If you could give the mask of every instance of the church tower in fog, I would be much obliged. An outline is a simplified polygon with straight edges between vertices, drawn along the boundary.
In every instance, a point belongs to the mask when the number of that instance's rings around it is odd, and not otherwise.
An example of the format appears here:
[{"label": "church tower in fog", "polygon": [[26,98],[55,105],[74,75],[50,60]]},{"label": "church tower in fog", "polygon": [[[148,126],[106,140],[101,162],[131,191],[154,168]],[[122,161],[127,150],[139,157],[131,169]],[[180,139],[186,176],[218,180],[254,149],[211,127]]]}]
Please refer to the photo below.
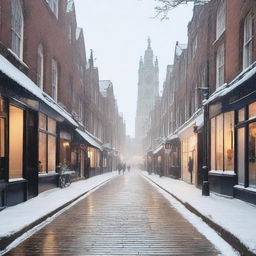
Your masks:
[{"label": "church tower in fog", "polygon": [[155,104],[156,99],[159,95],[159,72],[158,61],[157,57],[154,57],[153,51],[151,47],[151,41],[149,37],[148,41],[148,45],[144,55],[144,60],[142,57],[140,58],[138,74],[138,92],[137,103],[135,135],[137,142],[142,142],[143,138],[147,135],[147,129],[149,125],[149,115]]}]

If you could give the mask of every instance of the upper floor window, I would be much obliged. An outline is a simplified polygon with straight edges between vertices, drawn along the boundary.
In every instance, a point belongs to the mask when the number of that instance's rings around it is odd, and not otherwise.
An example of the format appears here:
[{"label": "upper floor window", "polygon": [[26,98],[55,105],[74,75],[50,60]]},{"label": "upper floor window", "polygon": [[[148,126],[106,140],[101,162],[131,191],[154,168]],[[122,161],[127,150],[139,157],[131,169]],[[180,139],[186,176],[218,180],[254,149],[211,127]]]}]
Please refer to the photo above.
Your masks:
[{"label": "upper floor window", "polygon": [[217,12],[216,25],[216,39],[218,39],[222,34],[225,30],[226,26],[226,4],[225,0],[221,0],[219,4]]},{"label": "upper floor window", "polygon": [[42,90],[43,88],[43,77],[44,67],[44,63],[43,48],[41,44],[38,48],[37,57],[37,84]]},{"label": "upper floor window", "polygon": [[12,34],[11,41],[11,48],[14,53],[21,59],[23,58],[23,35],[24,25],[23,14],[20,0],[12,0],[11,5],[11,30]]},{"label": "upper floor window", "polygon": [[56,102],[57,100],[58,84],[58,65],[56,61],[54,60],[52,60],[52,74],[51,78],[52,88],[52,97]]},{"label": "upper floor window", "polygon": [[225,64],[224,49],[224,44],[223,44],[218,48],[216,58],[216,88],[217,88],[223,84],[224,84],[224,68]]},{"label": "upper floor window", "polygon": [[247,15],[244,21],[244,27],[243,44],[243,69],[247,68],[252,62],[252,23],[253,25],[252,17],[251,13]]},{"label": "upper floor window", "polygon": [[58,17],[58,7],[59,1],[57,0],[46,0],[49,6],[56,17],[57,19]]}]

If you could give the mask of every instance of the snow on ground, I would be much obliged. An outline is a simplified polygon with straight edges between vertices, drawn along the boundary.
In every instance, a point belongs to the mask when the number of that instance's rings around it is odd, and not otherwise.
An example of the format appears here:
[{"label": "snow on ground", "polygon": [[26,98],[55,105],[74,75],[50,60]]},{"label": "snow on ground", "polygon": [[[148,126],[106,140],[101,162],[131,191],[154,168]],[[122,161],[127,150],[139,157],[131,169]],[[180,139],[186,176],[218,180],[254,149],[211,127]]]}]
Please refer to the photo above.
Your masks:
[{"label": "snow on ground", "polygon": [[74,182],[70,186],[63,189],[57,188],[49,190],[39,194],[38,196],[23,203],[19,204],[15,206],[9,207],[4,210],[0,212],[0,238],[9,236],[21,230],[32,223],[60,207],[66,203],[72,200],[99,185],[109,179],[117,175],[117,171],[96,176],[85,180]]},{"label": "snow on ground", "polygon": [[148,175],[149,174],[143,170],[142,174],[149,178],[153,181],[174,195],[182,201],[187,203],[191,205],[196,209],[202,214],[210,219],[214,222],[222,227],[227,230],[235,236],[252,251],[256,254],[256,206],[242,201],[237,199],[231,198],[225,198],[220,196],[213,193],[208,197],[202,196],[202,191],[194,186],[183,181],[178,180],[165,177],[160,177],[154,174]]},{"label": "snow on ground", "polygon": [[237,256],[241,254],[235,250],[225,241],[210,227],[199,217],[192,213],[183,205],[169,194],[155,185],[155,184],[149,181],[171,204],[183,217],[187,220],[203,235],[212,243],[221,254],[219,255],[228,256]]}]

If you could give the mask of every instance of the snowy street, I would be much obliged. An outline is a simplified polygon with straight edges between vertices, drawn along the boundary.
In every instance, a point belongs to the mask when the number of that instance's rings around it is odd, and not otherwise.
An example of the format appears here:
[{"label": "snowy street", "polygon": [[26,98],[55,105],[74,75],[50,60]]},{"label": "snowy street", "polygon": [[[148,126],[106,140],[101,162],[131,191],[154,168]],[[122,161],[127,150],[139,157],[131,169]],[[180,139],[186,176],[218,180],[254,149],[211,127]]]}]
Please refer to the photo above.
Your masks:
[{"label": "snowy street", "polygon": [[103,255],[206,255],[237,255],[234,250],[200,219],[186,209],[177,201],[155,188],[144,178],[137,171],[118,176],[96,190],[58,216],[40,230],[35,233],[31,232],[32,236],[19,245],[5,255]]}]

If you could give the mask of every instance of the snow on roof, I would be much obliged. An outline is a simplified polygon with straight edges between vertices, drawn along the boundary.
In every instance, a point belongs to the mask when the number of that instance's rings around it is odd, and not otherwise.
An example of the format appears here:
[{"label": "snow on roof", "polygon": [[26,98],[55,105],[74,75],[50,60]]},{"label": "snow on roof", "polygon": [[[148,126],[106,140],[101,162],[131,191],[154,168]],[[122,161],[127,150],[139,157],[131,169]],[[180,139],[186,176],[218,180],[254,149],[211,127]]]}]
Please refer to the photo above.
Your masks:
[{"label": "snow on roof", "polygon": [[78,40],[82,31],[82,28],[78,27],[76,29],[76,40]]},{"label": "snow on roof", "polygon": [[99,83],[100,93],[101,93],[103,97],[107,97],[107,92],[108,88],[112,86],[112,82],[109,80],[100,80]]},{"label": "snow on roof", "polygon": [[18,69],[5,58],[1,55],[0,56],[0,72],[4,73],[7,76],[25,89],[42,101],[53,109],[57,112],[74,126],[78,126],[76,122],[67,111],[57,104],[57,102],[53,100],[50,96],[45,93],[28,77],[22,72]]},{"label": "snow on roof", "polygon": [[66,9],[67,14],[68,13],[73,11],[74,9],[74,0],[68,0],[67,2]]},{"label": "snow on roof", "polygon": [[162,144],[158,146],[153,152],[154,155],[161,151],[163,149],[163,145]]},{"label": "snow on roof", "polygon": [[175,53],[177,56],[180,56],[185,49],[187,49],[187,44],[178,44],[180,43],[176,44]]},{"label": "snow on roof", "polygon": [[85,131],[83,131],[77,128],[76,130],[80,136],[86,140],[89,144],[90,145],[93,147],[100,149],[102,151],[103,151],[102,146],[91,136],[89,132]]},{"label": "snow on roof", "polygon": [[243,86],[243,84],[255,75],[256,75],[256,62],[255,62],[237,76],[235,79],[228,84],[225,84],[218,88],[209,98],[209,99],[204,102],[204,105],[208,104],[214,101],[215,100],[220,98],[230,93],[234,90],[240,86]]}]

